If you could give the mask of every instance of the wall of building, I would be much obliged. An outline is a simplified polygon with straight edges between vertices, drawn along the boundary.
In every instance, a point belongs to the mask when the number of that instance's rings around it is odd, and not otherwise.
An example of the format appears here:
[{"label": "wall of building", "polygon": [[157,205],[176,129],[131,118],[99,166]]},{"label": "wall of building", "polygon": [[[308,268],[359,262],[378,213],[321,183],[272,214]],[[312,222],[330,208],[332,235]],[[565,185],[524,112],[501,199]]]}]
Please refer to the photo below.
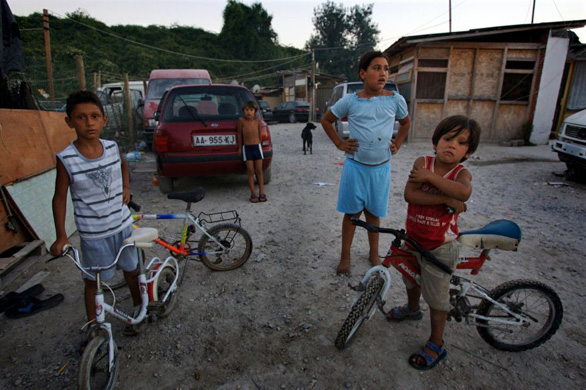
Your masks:
[{"label": "wall of building", "polygon": [[541,76],[533,121],[533,130],[529,141],[534,144],[545,144],[548,142],[552,128],[561,84],[563,75],[563,71],[565,64],[568,51],[569,39],[565,38],[554,37],[550,35],[547,43]]}]

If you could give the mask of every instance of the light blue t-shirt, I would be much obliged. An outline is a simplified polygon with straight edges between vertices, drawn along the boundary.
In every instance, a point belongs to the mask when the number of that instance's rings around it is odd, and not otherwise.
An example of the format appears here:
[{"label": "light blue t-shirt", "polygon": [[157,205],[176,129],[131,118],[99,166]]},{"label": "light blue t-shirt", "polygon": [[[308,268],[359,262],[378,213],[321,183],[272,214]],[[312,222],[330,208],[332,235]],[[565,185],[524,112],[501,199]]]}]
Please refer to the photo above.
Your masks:
[{"label": "light blue t-shirt", "polygon": [[394,91],[392,96],[375,96],[367,99],[358,97],[356,93],[348,94],[331,107],[331,112],[338,118],[348,117],[350,138],[359,140],[359,148],[354,155],[346,154],[347,158],[351,158],[355,161],[366,164],[373,165],[383,163],[391,158],[390,148],[395,119],[404,119],[408,114],[407,104],[403,97]]}]

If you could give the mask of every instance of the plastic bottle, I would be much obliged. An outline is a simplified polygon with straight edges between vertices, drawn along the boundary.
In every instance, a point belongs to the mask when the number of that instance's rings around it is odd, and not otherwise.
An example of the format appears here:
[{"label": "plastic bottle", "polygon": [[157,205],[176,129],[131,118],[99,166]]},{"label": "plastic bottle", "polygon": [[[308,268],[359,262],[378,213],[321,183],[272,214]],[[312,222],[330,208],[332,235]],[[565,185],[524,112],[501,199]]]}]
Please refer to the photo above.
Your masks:
[{"label": "plastic bottle", "polygon": [[130,162],[134,162],[138,161],[142,159],[142,157],[141,153],[136,151],[137,152],[131,152],[126,154],[126,160]]}]

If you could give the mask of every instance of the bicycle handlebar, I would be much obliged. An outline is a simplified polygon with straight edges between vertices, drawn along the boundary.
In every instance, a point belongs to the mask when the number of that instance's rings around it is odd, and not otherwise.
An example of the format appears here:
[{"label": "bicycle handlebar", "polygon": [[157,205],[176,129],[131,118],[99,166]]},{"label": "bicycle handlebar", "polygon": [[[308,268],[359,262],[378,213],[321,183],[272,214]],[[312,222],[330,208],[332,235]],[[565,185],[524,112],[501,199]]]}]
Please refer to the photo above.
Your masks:
[{"label": "bicycle handlebar", "polygon": [[122,246],[113,262],[108,265],[104,266],[91,266],[87,267],[82,265],[79,257],[79,253],[78,249],[71,245],[67,243],[63,248],[61,255],[50,258],[45,261],[46,263],[66,256],[70,258],[74,263],[82,272],[87,274],[93,277],[94,275],[89,274],[89,272],[97,272],[104,271],[113,267],[117,264],[124,249],[130,246],[134,247],[134,244],[127,244]]},{"label": "bicycle handlebar", "polygon": [[130,200],[128,204],[128,207],[132,208],[134,211],[139,212],[141,208],[141,206],[136,203],[132,200]]},{"label": "bicycle handlebar", "polygon": [[438,260],[436,256],[432,252],[425,250],[420,246],[418,242],[407,236],[404,230],[398,230],[390,228],[382,228],[369,224],[366,222],[356,218],[352,217],[351,220],[352,224],[358,226],[365,228],[368,232],[379,233],[392,234],[401,241],[405,241],[411,244],[422,256],[424,258],[439,268],[443,271],[451,275],[453,272],[453,270],[445,264]]}]

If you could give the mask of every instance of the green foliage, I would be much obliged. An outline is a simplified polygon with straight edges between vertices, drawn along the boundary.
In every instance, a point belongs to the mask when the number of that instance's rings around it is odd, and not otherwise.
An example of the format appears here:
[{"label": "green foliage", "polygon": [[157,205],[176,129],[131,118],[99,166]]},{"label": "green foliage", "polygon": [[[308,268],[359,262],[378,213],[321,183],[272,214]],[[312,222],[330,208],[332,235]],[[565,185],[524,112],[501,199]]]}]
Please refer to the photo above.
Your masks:
[{"label": "green foliage", "polygon": [[[168,27],[153,25],[146,27],[134,25],[119,25],[110,27],[79,10],[69,14],[64,18],[50,16],[50,38],[54,85],[56,99],[65,99],[68,93],[79,88],[78,74],[74,57],[80,54],[83,58],[87,88],[93,88],[93,73],[100,73],[102,83],[123,81],[122,73],[128,73],[129,80],[148,80],[151,70],[166,68],[207,68],[215,82],[229,82],[234,78],[250,87],[255,84],[275,85],[280,81],[276,72],[309,64],[310,56],[303,56],[295,61],[279,66],[280,62],[247,62],[253,60],[268,60],[292,57],[302,55],[305,51],[277,45],[277,35],[271,27],[272,18],[259,2],[248,6],[233,0],[229,0],[224,11],[224,26],[220,34],[211,33],[199,28],[175,25]],[[15,16],[20,29],[26,65],[26,74],[35,93],[42,89],[48,93],[42,14],[35,13],[24,17]]]},{"label": "green foliage", "polygon": [[320,66],[321,71],[339,76],[343,75],[350,80],[357,80],[357,64],[361,54],[374,49],[378,41],[380,32],[372,20],[373,3],[362,6],[356,5],[351,8],[344,8],[342,4],[338,5],[329,0],[315,8],[313,22],[315,32],[310,38],[304,47],[308,50],[315,50],[316,59]]}]

